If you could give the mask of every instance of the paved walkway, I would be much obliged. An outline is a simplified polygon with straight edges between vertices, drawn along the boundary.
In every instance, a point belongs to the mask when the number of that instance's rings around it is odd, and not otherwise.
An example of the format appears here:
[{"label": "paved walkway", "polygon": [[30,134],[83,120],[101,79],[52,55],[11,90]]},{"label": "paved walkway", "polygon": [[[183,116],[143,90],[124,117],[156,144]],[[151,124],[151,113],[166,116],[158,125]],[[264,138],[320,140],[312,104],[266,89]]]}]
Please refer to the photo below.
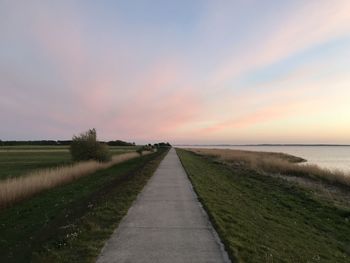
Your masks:
[{"label": "paved walkway", "polygon": [[137,263],[141,262],[148,263],[166,263],[189,262],[193,263],[216,262],[229,262],[220,242],[197,198],[177,155],[174,149],[171,149],[141,193],[105,246],[97,261],[99,263],[115,262],[122,263]]}]

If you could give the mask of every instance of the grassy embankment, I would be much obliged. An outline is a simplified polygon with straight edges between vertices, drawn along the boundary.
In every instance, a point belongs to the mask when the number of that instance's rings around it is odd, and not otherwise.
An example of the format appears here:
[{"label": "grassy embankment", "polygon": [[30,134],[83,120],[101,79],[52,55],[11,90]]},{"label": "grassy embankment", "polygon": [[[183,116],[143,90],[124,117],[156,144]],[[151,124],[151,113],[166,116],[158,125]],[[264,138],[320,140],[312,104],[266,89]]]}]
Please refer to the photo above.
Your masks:
[{"label": "grassy embankment", "polygon": [[130,160],[81,178],[69,184],[54,188],[41,193],[30,199],[17,204],[0,212],[0,262],[92,262],[99,253],[105,241],[116,227],[134,200],[154,171],[165,153],[165,149],[158,152]]},{"label": "grassy embankment", "polygon": [[312,194],[283,179],[262,175],[258,172],[244,165],[232,166],[217,161],[217,159],[209,156],[203,156],[183,150],[176,149],[202,203],[210,216],[233,261],[252,262],[350,262],[350,209],[341,209],[314,198]]}]

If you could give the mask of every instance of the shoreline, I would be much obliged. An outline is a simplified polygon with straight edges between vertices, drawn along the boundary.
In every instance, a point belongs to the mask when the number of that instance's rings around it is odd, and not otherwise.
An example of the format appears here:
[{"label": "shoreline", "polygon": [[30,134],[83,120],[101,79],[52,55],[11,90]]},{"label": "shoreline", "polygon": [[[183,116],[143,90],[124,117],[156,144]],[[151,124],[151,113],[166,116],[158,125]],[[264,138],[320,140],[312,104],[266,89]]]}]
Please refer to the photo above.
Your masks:
[{"label": "shoreline", "polygon": [[198,145],[194,146],[182,146],[178,148],[198,148],[215,149],[222,150],[226,149],[239,150],[251,151],[268,152],[275,152],[284,153],[300,157],[307,160],[306,164],[313,165],[317,165],[322,168],[330,170],[335,172],[340,171],[347,174],[350,174],[350,147],[338,145],[336,146],[326,145],[328,146],[304,145],[303,146],[291,145],[286,146],[280,145],[260,145],[256,146],[252,145],[246,146],[241,145],[239,146],[226,146],[222,145],[210,146],[201,146]]}]

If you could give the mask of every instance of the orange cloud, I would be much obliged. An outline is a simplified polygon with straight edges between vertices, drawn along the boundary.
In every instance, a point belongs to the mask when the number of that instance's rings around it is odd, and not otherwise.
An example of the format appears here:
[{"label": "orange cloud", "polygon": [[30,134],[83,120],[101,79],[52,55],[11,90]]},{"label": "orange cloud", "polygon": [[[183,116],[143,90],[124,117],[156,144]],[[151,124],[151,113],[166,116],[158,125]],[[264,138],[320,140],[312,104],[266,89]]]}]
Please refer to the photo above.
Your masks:
[{"label": "orange cloud", "polygon": [[[230,113],[232,115],[239,115],[236,117],[226,118],[226,120],[219,121],[200,130],[199,132],[200,136],[220,137],[222,134],[236,133],[240,134],[240,137],[244,136],[243,131],[250,131],[255,130],[254,126],[264,127],[265,137],[270,139],[274,136],[284,137],[293,137],[293,134],[300,134],[311,135],[307,132],[310,130],[315,131],[313,127],[323,127],[319,129],[323,135],[331,140],[337,138],[337,134],[343,136],[344,132],[336,129],[334,127],[342,127],[349,131],[350,126],[346,121],[350,116],[350,110],[347,106],[347,99],[350,95],[350,91],[348,88],[350,84],[350,78],[345,74],[339,74],[316,81],[308,81],[292,86],[288,89],[275,91],[272,93],[246,94],[246,97],[237,97],[232,99],[231,104],[237,103]],[[262,105],[257,109],[251,109],[251,105],[258,101],[262,101]],[[243,107],[247,110],[238,110]],[[337,123],[333,126],[332,123]]]},{"label": "orange cloud", "polygon": [[278,119],[294,113],[296,107],[293,103],[286,105],[287,104],[276,106],[267,107],[252,113],[244,115],[240,117],[234,118],[227,121],[221,122],[206,128],[199,133],[217,133],[224,130],[228,130],[245,128],[249,127],[253,125],[262,123]]}]

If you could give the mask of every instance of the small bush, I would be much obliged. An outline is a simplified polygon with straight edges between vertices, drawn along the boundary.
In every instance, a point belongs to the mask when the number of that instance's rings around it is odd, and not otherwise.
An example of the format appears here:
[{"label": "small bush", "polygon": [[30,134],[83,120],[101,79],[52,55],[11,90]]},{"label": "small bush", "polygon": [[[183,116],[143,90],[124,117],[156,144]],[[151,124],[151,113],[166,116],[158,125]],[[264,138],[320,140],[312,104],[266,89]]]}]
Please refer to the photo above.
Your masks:
[{"label": "small bush", "polygon": [[77,161],[96,160],[101,162],[105,162],[111,160],[111,156],[107,145],[97,141],[96,129],[90,129],[89,131],[82,133],[78,136],[73,136],[72,142],[70,148],[70,150],[73,160]]},{"label": "small bush", "polygon": [[136,152],[141,156],[143,151],[143,147],[141,147],[137,149]]},{"label": "small bush", "polygon": [[142,155],[144,151],[147,152],[154,152],[156,151],[155,147],[150,144],[149,144],[138,148],[136,151],[138,154]]}]

